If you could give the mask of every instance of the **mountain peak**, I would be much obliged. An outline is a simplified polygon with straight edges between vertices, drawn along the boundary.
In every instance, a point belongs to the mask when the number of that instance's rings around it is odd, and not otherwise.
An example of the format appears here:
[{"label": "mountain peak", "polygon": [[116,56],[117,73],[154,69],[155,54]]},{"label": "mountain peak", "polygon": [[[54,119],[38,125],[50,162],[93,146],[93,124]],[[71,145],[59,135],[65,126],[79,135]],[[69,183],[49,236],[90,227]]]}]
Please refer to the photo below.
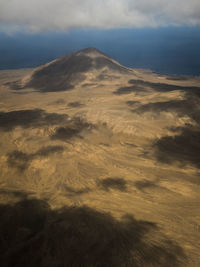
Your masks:
[{"label": "mountain peak", "polygon": [[95,73],[99,76],[102,72],[108,76],[114,72],[119,74],[122,73],[128,73],[131,71],[120,64],[97,49],[92,47],[89,47],[74,53],[65,56],[57,59],[38,68],[34,72],[30,80],[25,86],[28,87],[33,88],[39,91],[45,92],[62,91],[73,89],[75,85],[80,83],[86,79],[87,73],[91,72]]},{"label": "mountain peak", "polygon": [[110,57],[108,56],[104,53],[96,48],[92,47],[87,47],[89,48],[85,48],[79,51],[75,52],[75,55],[83,55],[93,57],[103,57],[101,56],[108,58]]},{"label": "mountain peak", "polygon": [[92,47],[87,47],[89,48],[85,48],[79,51],[80,52],[87,53],[85,54],[90,53],[98,53],[103,54],[101,51],[96,48]]}]

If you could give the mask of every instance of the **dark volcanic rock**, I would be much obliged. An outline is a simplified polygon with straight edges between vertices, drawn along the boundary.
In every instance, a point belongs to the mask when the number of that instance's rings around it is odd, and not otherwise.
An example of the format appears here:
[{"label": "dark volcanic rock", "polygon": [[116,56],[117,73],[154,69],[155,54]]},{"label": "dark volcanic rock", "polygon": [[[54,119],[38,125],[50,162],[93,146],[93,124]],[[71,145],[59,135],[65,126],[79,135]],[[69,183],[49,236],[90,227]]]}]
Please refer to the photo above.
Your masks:
[{"label": "dark volcanic rock", "polygon": [[49,92],[64,91],[72,89],[76,83],[83,81],[85,77],[83,73],[88,71],[92,66],[92,60],[89,56],[79,55],[72,54],[72,55],[64,57],[48,65],[43,68],[36,71],[33,75],[31,81],[26,86],[34,88],[39,91],[44,92]]},{"label": "dark volcanic rock", "polygon": [[101,52],[94,48],[87,48],[85,49],[68,55],[60,58],[49,63],[36,70],[33,74],[30,81],[23,87],[17,86],[11,87],[15,90],[23,89],[28,87],[33,88],[41,92],[51,92],[64,91],[73,89],[75,85],[85,80],[85,73],[91,70],[99,70],[106,68],[112,71],[120,73],[126,73],[131,71],[122,66]]}]

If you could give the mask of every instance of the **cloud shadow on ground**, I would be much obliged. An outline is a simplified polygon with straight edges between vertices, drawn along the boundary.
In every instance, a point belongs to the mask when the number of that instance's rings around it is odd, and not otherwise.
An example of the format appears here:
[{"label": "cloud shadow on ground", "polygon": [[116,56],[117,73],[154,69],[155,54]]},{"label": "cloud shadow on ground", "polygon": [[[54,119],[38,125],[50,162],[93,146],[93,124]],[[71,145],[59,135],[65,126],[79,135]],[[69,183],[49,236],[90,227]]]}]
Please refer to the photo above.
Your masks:
[{"label": "cloud shadow on ground", "polygon": [[[153,112],[157,114],[157,115],[161,112],[174,112],[178,114],[180,116],[185,116],[185,115],[189,117],[197,123],[200,123],[200,98],[197,97],[193,94],[189,93],[185,93],[185,98],[180,100],[180,99],[171,100],[159,102],[154,102],[145,104],[138,106],[131,111],[134,113],[141,114],[145,112]],[[131,101],[126,102],[129,106],[131,105]]]},{"label": "cloud shadow on ground", "polygon": [[73,102],[68,103],[68,107],[74,108],[84,106],[84,105],[77,101]]},{"label": "cloud shadow on ground", "polygon": [[75,189],[75,188],[68,186],[65,185],[64,188],[67,192],[67,195],[72,196],[77,196],[85,194],[90,192],[92,190],[89,188]]},{"label": "cloud shadow on ground", "polygon": [[19,190],[15,189],[11,190],[5,189],[0,189],[0,195],[6,195],[4,196],[8,195],[6,196],[16,197],[20,199],[18,200],[25,199],[27,198],[27,193],[24,191]]},{"label": "cloud shadow on ground", "polygon": [[192,164],[198,168],[200,168],[200,129],[199,127],[187,126],[189,127],[177,128],[178,134],[174,136],[165,136],[155,141],[153,146],[155,150],[155,155],[157,159],[158,160],[164,163],[168,163],[169,164],[174,162],[178,162],[184,166],[187,162],[188,163]]},{"label": "cloud shadow on ground", "polygon": [[97,86],[99,84],[97,83],[86,83],[81,85],[83,86],[81,87],[86,87]]},{"label": "cloud shadow on ground", "polygon": [[65,148],[62,146],[59,145],[55,146],[47,146],[43,147],[35,152],[36,153],[30,154],[34,156],[32,157],[46,157],[52,154],[56,153],[63,152]]},{"label": "cloud shadow on ground", "polygon": [[188,106],[191,107],[192,107],[192,102],[191,104],[189,103],[185,100],[168,100],[170,101],[156,102],[148,103],[140,106],[137,108],[132,110],[132,112],[138,113],[140,114],[146,112],[156,112],[171,111],[175,111],[181,113],[186,113],[188,110]]},{"label": "cloud shadow on ground", "polygon": [[133,85],[135,86],[131,86],[121,87],[117,89],[117,90],[112,93],[118,95],[129,94],[133,92],[136,93],[144,92],[147,92],[146,88],[145,90],[143,86],[137,85]]},{"label": "cloud shadow on ground", "polygon": [[139,101],[129,100],[130,101],[126,101],[126,104],[130,106],[133,106],[139,104],[141,103]]},{"label": "cloud shadow on ground", "polygon": [[184,81],[192,79],[191,78],[186,76],[182,76],[172,75],[167,75],[166,78],[167,80],[180,81]]},{"label": "cloud shadow on ground", "polygon": [[118,190],[123,192],[127,190],[126,183],[127,185],[126,181],[122,178],[114,177],[111,177],[107,178],[100,180],[97,181],[97,185],[103,189],[103,190],[108,191],[111,189],[113,189]]},{"label": "cloud shadow on ground", "polygon": [[134,85],[135,86],[147,87],[147,88],[149,87],[155,90],[155,91],[162,92],[168,92],[172,91],[179,90],[193,94],[200,97],[200,87],[192,86],[181,86],[168,84],[160,83],[155,83],[149,82],[142,80],[136,80],[132,79],[128,81],[130,82],[129,83]]},{"label": "cloud shadow on ground", "polygon": [[[125,266],[129,267],[155,266],[153,267],[168,266],[181,266],[185,258],[182,248],[167,238],[161,233],[156,225],[152,222],[136,220],[133,216],[129,215],[124,216],[121,220],[117,220],[109,214],[97,211],[86,206],[80,207],[70,207],[66,206],[58,210],[52,210],[46,201],[35,199],[25,199],[13,204],[0,204],[0,215],[1,219],[0,224],[0,262],[2,267],[16,267],[20,266],[41,267],[45,266],[52,267],[58,266],[67,267],[71,266],[76,267],[86,267],[90,266],[95,267],[121,267]],[[148,234],[153,235],[148,240]]]},{"label": "cloud shadow on ground", "polygon": [[66,101],[64,99],[60,98],[55,101],[48,104],[50,105],[62,105],[66,104]]},{"label": "cloud shadow on ground", "polygon": [[51,139],[54,140],[67,141],[72,138],[75,137],[79,136],[80,133],[84,130],[89,130],[93,128],[94,126],[91,124],[86,122],[82,119],[78,117],[75,117],[67,122],[65,126],[56,128],[55,132],[51,135]]},{"label": "cloud shadow on ground", "polygon": [[17,170],[23,171],[27,169],[30,163],[30,162],[33,158],[31,154],[28,154],[18,150],[15,150],[13,151],[6,156],[8,156],[7,160],[8,166],[14,168],[12,167],[19,169]]},{"label": "cloud shadow on ground", "polygon": [[34,109],[30,110],[18,110],[7,112],[0,112],[0,129],[4,130],[5,131],[10,131],[19,126],[23,128],[31,128],[43,126],[48,125],[52,125],[63,124],[66,120],[68,117],[66,114],[48,113],[41,109]]},{"label": "cloud shadow on ground", "polygon": [[158,186],[154,183],[156,182],[146,180],[142,180],[140,181],[136,181],[135,184],[136,188],[141,191],[145,191],[143,190],[150,188],[154,188]]},{"label": "cloud shadow on ground", "polygon": [[160,102],[154,102],[142,105],[132,110],[133,113],[136,113],[141,114],[145,112],[154,112],[158,114],[158,113],[163,112],[175,112],[179,115],[183,116],[186,115],[190,117],[194,120],[197,121],[199,120],[200,122],[200,111],[199,106],[200,102],[194,99],[185,99],[183,100],[172,100]]},{"label": "cloud shadow on ground", "polygon": [[23,151],[15,150],[13,151],[7,155],[7,162],[10,167],[14,167],[21,171],[25,171],[28,167],[32,160],[39,157],[47,157],[53,154],[63,152],[65,148],[62,146],[45,146],[47,147],[43,147],[35,152],[36,153],[30,153],[30,154],[22,152]]}]

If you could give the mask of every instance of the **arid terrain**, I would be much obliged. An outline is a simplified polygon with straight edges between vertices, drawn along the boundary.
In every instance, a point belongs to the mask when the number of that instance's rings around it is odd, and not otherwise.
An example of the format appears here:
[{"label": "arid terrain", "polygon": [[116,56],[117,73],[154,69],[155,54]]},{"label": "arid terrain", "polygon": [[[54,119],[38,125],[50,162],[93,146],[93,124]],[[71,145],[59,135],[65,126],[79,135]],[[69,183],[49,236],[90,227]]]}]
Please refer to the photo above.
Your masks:
[{"label": "arid terrain", "polygon": [[151,267],[200,266],[200,77],[160,75],[148,70],[126,68],[94,48],[89,48],[53,61],[35,69],[6,70],[0,72],[0,214],[0,267],[18,266],[66,267],[120,267],[124,266]]}]

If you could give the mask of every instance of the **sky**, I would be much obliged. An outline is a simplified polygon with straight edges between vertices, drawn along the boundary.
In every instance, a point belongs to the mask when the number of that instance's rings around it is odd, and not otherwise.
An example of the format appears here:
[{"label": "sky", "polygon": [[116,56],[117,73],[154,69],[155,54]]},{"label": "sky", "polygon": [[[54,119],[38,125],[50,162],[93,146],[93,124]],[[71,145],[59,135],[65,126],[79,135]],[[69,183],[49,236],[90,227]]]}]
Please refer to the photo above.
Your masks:
[{"label": "sky", "polygon": [[200,0],[112,0],[33,0],[0,0],[0,30],[9,33],[20,31],[36,32],[55,31],[65,31],[70,29],[83,28],[98,28],[105,29],[126,27],[150,27],[188,25],[193,26],[200,25]]},{"label": "sky", "polygon": [[[164,67],[164,60],[170,61],[170,57],[175,61],[177,68],[180,66],[185,74],[199,73],[200,65],[200,52],[199,48],[200,24],[200,0],[98,0],[0,0],[0,69],[9,68],[32,66],[38,65],[44,62],[78,49],[80,49],[90,46],[95,46],[116,59],[125,64],[132,67],[146,67],[168,72],[173,68],[173,62],[168,66]],[[172,71],[177,72],[176,68]]]}]

